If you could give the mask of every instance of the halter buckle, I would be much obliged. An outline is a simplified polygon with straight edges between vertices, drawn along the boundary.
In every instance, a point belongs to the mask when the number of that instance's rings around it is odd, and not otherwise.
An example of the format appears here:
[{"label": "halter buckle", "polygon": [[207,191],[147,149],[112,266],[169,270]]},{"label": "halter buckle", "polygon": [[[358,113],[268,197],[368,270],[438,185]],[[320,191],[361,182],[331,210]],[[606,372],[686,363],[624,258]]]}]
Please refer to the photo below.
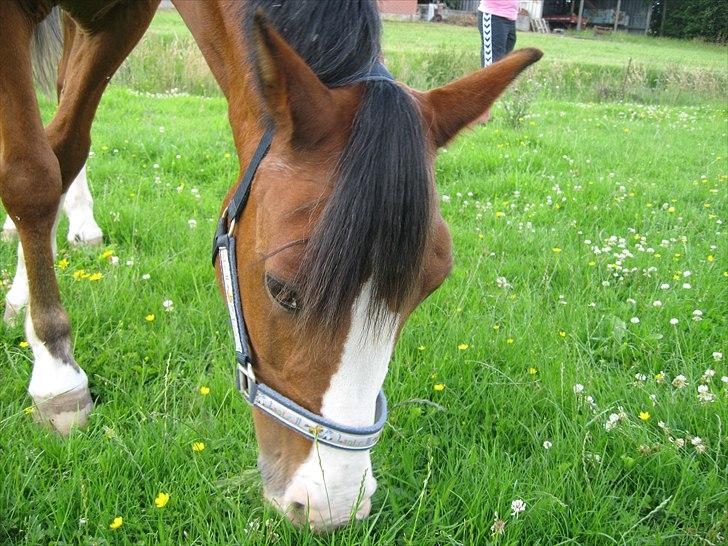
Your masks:
[{"label": "halter buckle", "polygon": [[248,402],[252,405],[255,400],[257,392],[257,380],[250,361],[246,361],[245,365],[239,362],[237,365],[237,386],[239,391]]}]

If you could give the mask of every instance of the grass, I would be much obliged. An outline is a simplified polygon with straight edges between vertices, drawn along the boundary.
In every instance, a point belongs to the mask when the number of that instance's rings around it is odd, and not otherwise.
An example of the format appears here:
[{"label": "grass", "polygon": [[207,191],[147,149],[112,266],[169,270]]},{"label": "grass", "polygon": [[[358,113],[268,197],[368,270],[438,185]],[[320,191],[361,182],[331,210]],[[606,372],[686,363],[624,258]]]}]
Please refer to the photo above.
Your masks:
[{"label": "grass", "polygon": [[[728,533],[728,470],[726,358],[717,361],[714,352],[728,353],[728,248],[725,230],[728,108],[714,104],[690,107],[603,102],[599,104],[534,98],[512,124],[502,104],[494,108],[492,124],[461,136],[437,161],[438,193],[454,239],[455,269],[446,283],[413,314],[397,347],[385,385],[393,409],[383,439],[372,454],[379,486],[370,520],[320,537],[291,527],[262,502],[255,468],[256,448],[249,411],[233,387],[230,333],[209,263],[209,242],[220,202],[238,172],[223,99],[194,96],[154,97],[116,85],[105,96],[94,128],[89,173],[98,217],[118,266],[101,257],[102,251],[58,246],[69,267],[56,271],[74,327],[76,357],[86,370],[99,403],[89,427],[64,441],[35,426],[25,412],[31,357],[21,328],[3,329],[0,338],[0,544],[558,544],[720,544]],[[5,284],[14,267],[14,248],[0,244],[0,268]],[[717,400],[700,403],[697,387],[704,381]],[[73,278],[80,269],[105,275],[97,282]],[[512,500],[524,499],[527,509],[516,518],[509,514]],[[490,532],[496,512],[505,522],[504,536]],[[157,510],[153,502],[159,492],[170,493],[169,505]],[[615,429],[605,430],[609,415],[624,412]],[[670,384],[681,373],[688,379],[685,389]],[[118,530],[108,528],[117,515],[125,520]],[[165,313],[162,301],[172,299],[175,310]],[[703,454],[690,442],[697,436],[705,447]],[[196,441],[205,442],[204,452],[191,451]],[[445,410],[415,402],[430,399]],[[714,369],[717,375],[707,382],[706,369]],[[43,103],[46,118],[53,106]]]},{"label": "grass", "polygon": [[[728,79],[726,68],[727,46],[623,34],[595,37],[586,33],[564,36],[519,33],[518,47],[539,47],[545,52],[544,60],[530,72],[529,79],[536,84],[538,99],[602,102],[606,100],[622,100],[647,104],[698,105],[708,102],[721,103],[725,101]],[[479,68],[479,36],[475,28],[423,23],[386,22],[384,26],[384,54],[387,65],[398,79],[417,89],[430,89]],[[147,92],[160,92],[172,89],[195,94],[220,95],[191,36],[176,13],[167,11],[158,14],[152,29],[122,68],[116,79],[119,83]]]}]

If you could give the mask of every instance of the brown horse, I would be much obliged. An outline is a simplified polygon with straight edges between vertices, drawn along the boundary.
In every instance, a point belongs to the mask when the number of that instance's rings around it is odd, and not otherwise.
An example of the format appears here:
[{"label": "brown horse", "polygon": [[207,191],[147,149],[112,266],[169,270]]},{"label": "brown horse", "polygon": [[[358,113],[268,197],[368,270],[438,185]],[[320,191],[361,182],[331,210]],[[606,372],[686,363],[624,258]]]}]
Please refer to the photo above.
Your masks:
[{"label": "brown horse", "polygon": [[[374,0],[318,0],[287,2],[268,0],[176,0],[176,7],[191,31],[229,103],[229,118],[243,174],[267,128],[273,131],[269,150],[258,166],[242,215],[228,228],[235,237],[233,253],[252,361],[257,379],[311,414],[347,427],[371,427],[377,411],[377,399],[396,340],[409,314],[444,281],[451,268],[451,238],[439,211],[434,175],[435,151],[480,116],[519,73],[542,56],[538,50],[525,49],[449,85],[421,93],[381,76],[380,24]],[[92,120],[107,83],[148,27],[160,0],[2,0],[0,12],[0,196],[19,234],[30,302],[24,327],[35,357],[29,392],[36,405],[36,414],[66,435],[73,425],[83,425],[93,406],[85,373],[72,356],[70,322],[63,307],[53,270],[55,226],[61,201],[88,158]],[[329,528],[368,515],[375,487],[369,449],[349,451],[312,441],[257,409],[253,410],[265,496],[294,522]],[[58,6],[63,10],[63,48],[58,77],[59,105],[52,122],[43,128],[34,89],[31,60],[34,31]],[[233,199],[234,187],[222,207]]]}]

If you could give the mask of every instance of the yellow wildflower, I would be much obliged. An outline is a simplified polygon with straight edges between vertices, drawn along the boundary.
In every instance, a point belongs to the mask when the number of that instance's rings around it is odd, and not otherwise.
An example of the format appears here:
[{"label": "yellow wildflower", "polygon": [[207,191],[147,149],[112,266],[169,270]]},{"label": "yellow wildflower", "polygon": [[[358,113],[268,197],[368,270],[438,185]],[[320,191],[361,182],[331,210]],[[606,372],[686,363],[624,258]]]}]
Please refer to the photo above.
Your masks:
[{"label": "yellow wildflower", "polygon": [[458,349],[461,350],[465,350],[469,348],[469,345],[465,343],[462,343],[458,345]]},{"label": "yellow wildflower", "polygon": [[101,272],[97,272],[92,274],[88,277],[89,282],[90,281],[97,281],[102,279],[103,278],[103,274]]},{"label": "yellow wildflower", "polygon": [[110,525],[109,524],[110,529],[117,529],[123,525],[123,518],[119,516],[117,516],[117,518],[116,516]]},{"label": "yellow wildflower", "polygon": [[29,406],[25,408],[24,408],[23,412],[25,413],[23,414],[29,415],[35,412],[35,407],[33,406]]},{"label": "yellow wildflower", "polygon": [[426,347],[427,346],[421,345],[417,347],[418,351],[425,351]]},{"label": "yellow wildflower", "polygon": [[199,393],[204,396],[208,395],[210,392],[210,388],[206,386],[201,386],[199,389]]},{"label": "yellow wildflower", "polygon": [[20,342],[19,343],[19,347],[24,348],[30,347],[29,346],[29,342],[24,340]]},{"label": "yellow wildflower", "polygon": [[649,420],[651,416],[649,412],[645,411],[641,411],[639,414],[639,418],[643,421],[645,421]]},{"label": "yellow wildflower", "polygon": [[508,344],[512,344],[514,343],[514,339],[510,337],[508,339],[507,337],[506,343]]},{"label": "yellow wildflower", "polygon": [[538,371],[535,367],[529,367],[528,370],[528,374],[531,375],[535,375],[539,372]]},{"label": "yellow wildflower", "polygon": [[567,337],[565,336],[567,335],[565,331],[559,331],[559,336],[563,338],[563,337]]},{"label": "yellow wildflower", "polygon": [[709,262],[713,262],[715,260],[715,256],[713,255],[708,255],[707,257],[707,261]]},{"label": "yellow wildflower", "polygon": [[440,392],[444,390],[445,386],[444,384],[440,383],[436,384],[433,387],[435,391]]},{"label": "yellow wildflower", "polygon": [[193,442],[192,444],[192,448],[193,452],[202,452],[205,448],[205,446],[204,442]]},{"label": "yellow wildflower", "polygon": [[64,270],[68,267],[69,263],[69,260],[65,258],[62,258],[58,263],[58,265],[59,269]]},{"label": "yellow wildflower", "polygon": [[501,211],[497,211],[495,214],[496,218],[500,218],[506,215],[505,214],[505,213]]},{"label": "yellow wildflower", "polygon": [[149,314],[145,316],[145,320],[148,322],[151,322],[155,320],[155,315],[153,314]]},{"label": "yellow wildflower", "polygon": [[552,250],[555,253],[559,253],[563,250],[559,247],[553,247]]},{"label": "yellow wildflower", "polygon": [[77,280],[84,278],[84,275],[88,275],[87,274],[84,269],[82,269],[74,271],[73,276],[74,279]]},{"label": "yellow wildflower", "polygon": [[163,508],[168,502],[170,497],[171,496],[167,493],[160,492],[157,496],[154,501],[154,503],[157,508]]},{"label": "yellow wildflower", "polygon": [[103,259],[107,259],[113,255],[113,251],[111,249],[107,249],[101,254],[100,258]]}]

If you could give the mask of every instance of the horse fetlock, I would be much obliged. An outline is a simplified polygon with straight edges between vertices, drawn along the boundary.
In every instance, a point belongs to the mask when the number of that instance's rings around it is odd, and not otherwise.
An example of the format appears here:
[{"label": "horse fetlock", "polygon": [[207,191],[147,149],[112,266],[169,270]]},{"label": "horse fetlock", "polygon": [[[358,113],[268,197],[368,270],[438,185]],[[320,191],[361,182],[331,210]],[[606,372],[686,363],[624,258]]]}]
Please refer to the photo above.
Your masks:
[{"label": "horse fetlock", "polygon": [[87,423],[89,415],[93,409],[93,404],[88,387],[84,386],[51,397],[35,396],[31,395],[34,402],[33,415],[35,421],[51,427],[62,436],[68,436],[74,427],[84,427]]},{"label": "horse fetlock", "polygon": [[67,239],[70,244],[76,246],[87,246],[91,247],[103,245],[103,233],[101,229],[97,224],[91,214],[90,218],[86,218],[83,222],[78,223],[70,221]]}]

